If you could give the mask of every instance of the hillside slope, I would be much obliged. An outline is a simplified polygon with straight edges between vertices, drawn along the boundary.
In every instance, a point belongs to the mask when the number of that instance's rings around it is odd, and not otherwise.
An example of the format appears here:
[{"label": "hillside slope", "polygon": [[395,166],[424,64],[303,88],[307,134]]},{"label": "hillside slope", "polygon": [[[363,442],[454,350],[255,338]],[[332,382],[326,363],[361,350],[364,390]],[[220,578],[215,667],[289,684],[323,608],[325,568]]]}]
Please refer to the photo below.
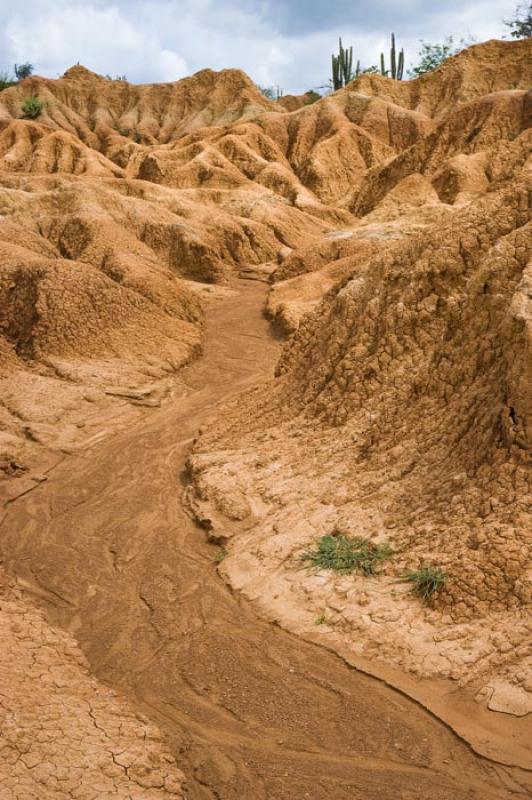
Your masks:
[{"label": "hillside slope", "polygon": [[[497,92],[472,99],[466,81],[479,73],[478,57],[502,64],[531,51],[530,41],[514,49],[492,42],[471,49],[423,80],[438,97],[449,89],[441,86],[463,64],[456,103],[400,154],[367,172],[347,203],[357,218],[348,226],[289,256],[274,274],[268,309],[285,331],[295,332],[283,351],[274,382],[225,408],[201,436],[189,463],[194,483],[190,504],[213,538],[227,543],[229,554],[221,566],[226,577],[271,616],[302,634],[316,638],[315,619],[321,619],[323,640],[368,659],[381,659],[424,677],[452,677],[493,708],[520,715],[532,712],[531,609],[532,603],[531,339],[530,274],[532,268],[530,92],[504,86],[504,71],[497,78]],[[387,544],[393,552],[378,577],[346,576],[297,569],[299,557],[323,535],[365,536],[376,545]],[[402,576],[430,565],[445,572],[446,584],[424,607]],[[416,91],[414,83],[397,87],[397,94]],[[360,91],[360,81],[343,92]]]}]

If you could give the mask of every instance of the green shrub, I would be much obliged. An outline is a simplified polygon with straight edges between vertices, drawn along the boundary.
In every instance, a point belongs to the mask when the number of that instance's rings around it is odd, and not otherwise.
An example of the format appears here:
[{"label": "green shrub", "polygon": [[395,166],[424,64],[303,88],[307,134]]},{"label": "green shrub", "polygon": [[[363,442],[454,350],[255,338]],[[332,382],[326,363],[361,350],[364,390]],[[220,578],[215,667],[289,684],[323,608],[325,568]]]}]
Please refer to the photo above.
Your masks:
[{"label": "green shrub", "polygon": [[9,88],[14,85],[15,85],[16,81],[6,72],[2,72],[4,73],[0,73],[0,91]]},{"label": "green shrub", "polygon": [[317,91],[313,90],[308,90],[304,95],[304,99],[303,101],[305,105],[310,105],[316,102],[321,99],[321,95]]},{"label": "green shrub", "polygon": [[517,6],[514,17],[510,20],[504,22],[505,26],[509,28],[510,36],[515,39],[524,39],[532,37],[532,3],[524,3]]},{"label": "green shrub", "polygon": [[376,575],[380,563],[391,556],[393,550],[386,544],[378,545],[363,537],[349,537],[342,534],[334,533],[323,536],[319,539],[315,546],[303,552],[299,558],[302,562],[319,569],[330,569],[345,574],[358,572],[366,576]]},{"label": "green shrub", "polygon": [[34,97],[28,97],[23,100],[22,106],[22,111],[25,117],[33,119],[37,118],[43,112],[44,104],[38,98]]},{"label": "green shrub", "polygon": [[419,53],[419,63],[408,71],[408,75],[412,78],[416,78],[439,67],[446,59],[457,54],[473,43],[473,39],[466,39],[462,38],[458,44],[455,44],[452,36],[447,36],[442,43],[431,43],[421,40],[421,47]]},{"label": "green shrub", "polygon": [[412,592],[426,603],[429,603],[435,594],[441,590],[445,586],[447,575],[439,566],[427,565],[415,571],[409,572],[404,576],[404,580],[412,585]]}]

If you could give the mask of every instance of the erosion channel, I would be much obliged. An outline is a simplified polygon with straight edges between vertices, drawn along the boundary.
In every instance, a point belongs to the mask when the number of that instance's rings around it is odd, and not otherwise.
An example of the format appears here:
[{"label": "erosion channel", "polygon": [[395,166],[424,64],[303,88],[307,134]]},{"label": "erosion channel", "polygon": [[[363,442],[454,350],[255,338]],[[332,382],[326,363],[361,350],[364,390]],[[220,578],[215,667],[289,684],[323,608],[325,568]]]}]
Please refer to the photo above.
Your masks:
[{"label": "erosion channel", "polygon": [[405,695],[353,669],[328,650],[300,640],[262,618],[219,577],[215,562],[216,548],[188,516],[181,503],[187,454],[196,432],[216,410],[219,401],[270,376],[280,348],[264,315],[265,284],[241,280],[210,306],[204,355],[182,373],[186,390],[147,412],[138,424],[64,458],[35,489],[7,504],[2,523],[1,554],[6,566],[44,609],[50,623],[69,630],[80,644],[97,679],[119,691],[165,732],[178,764],[187,776],[187,796],[193,800],[350,800],[504,798],[528,797],[524,772],[482,759],[443,723]]}]

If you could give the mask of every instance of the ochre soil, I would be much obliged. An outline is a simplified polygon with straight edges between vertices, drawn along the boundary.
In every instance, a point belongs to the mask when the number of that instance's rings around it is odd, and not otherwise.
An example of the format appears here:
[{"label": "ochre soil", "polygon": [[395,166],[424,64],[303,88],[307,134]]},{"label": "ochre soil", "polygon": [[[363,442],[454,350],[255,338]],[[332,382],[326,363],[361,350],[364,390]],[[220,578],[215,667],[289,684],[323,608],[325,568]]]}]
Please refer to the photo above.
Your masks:
[{"label": "ochre soil", "polygon": [[[222,400],[271,376],[280,349],[263,314],[266,290],[262,284],[240,281],[208,308],[205,355],[182,373],[184,387],[158,409],[145,409],[139,424],[64,458],[47,472],[47,479],[6,505],[1,527],[2,559],[32,600],[44,609],[48,622],[69,632],[80,644],[94,675],[129,701],[131,708],[141,711],[165,733],[171,750],[187,779],[187,796],[193,800],[326,800],[418,800],[429,797],[435,800],[530,798],[532,774],[482,758],[432,714],[404,694],[352,668],[330,651],[299,639],[257,616],[250,604],[231,591],[218,575],[214,559],[218,551],[185,512],[181,499],[187,480],[185,464],[194,437]],[[159,797],[177,793],[170,783],[153,794],[139,787],[128,794],[50,789],[41,769],[41,782],[20,794],[8,787],[1,800],[62,797]],[[55,749],[54,765],[68,764],[68,748]],[[39,762],[39,737],[32,739]],[[24,696],[18,697],[20,715],[24,710]],[[36,731],[39,715],[32,714]],[[57,681],[58,697],[64,683]]]},{"label": "ochre soil", "polygon": [[[0,93],[0,609],[0,800],[156,800],[167,797],[214,798],[497,798],[530,796],[532,768],[532,205],[532,40],[475,44],[418,80],[401,82],[365,75],[309,106],[302,96],[273,104],[240,70],[203,71],[173,84],[136,85],[106,79],[78,65],[56,80],[33,76]],[[330,532],[354,535],[389,545],[393,553],[374,577],[301,569],[300,554]],[[424,605],[403,579],[406,573],[430,564],[445,571],[446,584]],[[23,114],[28,95],[44,103],[37,120]]]}]

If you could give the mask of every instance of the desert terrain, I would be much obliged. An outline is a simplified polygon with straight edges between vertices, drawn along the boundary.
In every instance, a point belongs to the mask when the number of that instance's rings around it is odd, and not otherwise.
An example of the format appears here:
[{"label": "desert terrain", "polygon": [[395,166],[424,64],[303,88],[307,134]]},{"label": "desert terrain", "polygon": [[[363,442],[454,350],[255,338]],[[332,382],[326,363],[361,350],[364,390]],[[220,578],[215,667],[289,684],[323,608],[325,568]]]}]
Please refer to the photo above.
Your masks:
[{"label": "desert terrain", "polygon": [[[475,44],[420,78],[403,82],[368,74],[310,104],[304,96],[271,101],[240,70],[203,71],[174,83],[138,85],[102,77],[77,64],[56,80],[31,76],[0,93],[0,788],[0,800],[187,797],[196,800],[392,800],[501,800],[532,797],[532,159],[532,39]],[[319,560],[354,544],[366,555],[362,566],[347,568]],[[38,98],[42,110],[33,120],[22,110],[27,97]]]}]

